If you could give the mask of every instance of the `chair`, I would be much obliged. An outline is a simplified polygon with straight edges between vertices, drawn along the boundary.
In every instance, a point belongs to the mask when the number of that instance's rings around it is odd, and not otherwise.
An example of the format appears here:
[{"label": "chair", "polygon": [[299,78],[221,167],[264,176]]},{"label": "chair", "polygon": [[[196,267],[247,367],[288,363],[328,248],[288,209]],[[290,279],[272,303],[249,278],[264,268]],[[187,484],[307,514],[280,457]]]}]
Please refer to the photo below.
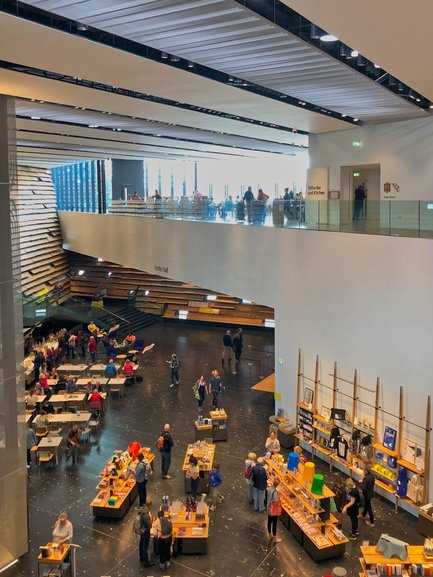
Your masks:
[{"label": "chair", "polygon": [[147,358],[153,358],[153,352],[155,345],[155,343],[153,343],[149,345],[145,347],[144,347],[142,351],[143,359],[144,360]]},{"label": "chair", "polygon": [[88,409],[92,412],[92,416],[96,417],[98,418],[104,414],[103,404],[102,406],[99,402],[89,402],[88,405]]},{"label": "chair", "polygon": [[39,465],[53,461],[54,457],[54,453],[47,451],[43,450],[39,450],[37,454],[38,464]]},{"label": "chair", "polygon": [[109,395],[110,397],[112,393],[117,393],[119,398],[123,397],[122,396],[122,392],[121,385],[110,385],[109,388]]},{"label": "chair", "polygon": [[90,429],[90,433],[95,432],[98,438],[99,438],[100,421],[99,418],[91,418],[91,419],[88,424],[88,426]]},{"label": "chair", "polygon": [[35,433],[38,440],[40,440],[46,436],[48,435],[48,426],[44,425],[45,426],[36,427],[35,429]]},{"label": "chair", "polygon": [[81,431],[80,440],[82,440],[86,442],[90,442],[90,439],[91,429],[89,425],[85,425],[85,426]]}]

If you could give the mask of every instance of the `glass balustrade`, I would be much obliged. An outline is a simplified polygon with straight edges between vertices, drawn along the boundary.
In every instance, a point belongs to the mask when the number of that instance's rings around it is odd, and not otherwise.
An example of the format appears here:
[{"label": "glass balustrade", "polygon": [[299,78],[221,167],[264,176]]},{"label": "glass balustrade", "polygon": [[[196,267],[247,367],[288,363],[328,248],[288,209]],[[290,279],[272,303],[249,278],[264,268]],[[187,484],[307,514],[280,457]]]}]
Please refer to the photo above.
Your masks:
[{"label": "glass balustrade", "polygon": [[215,203],[205,198],[194,200],[186,198],[139,201],[114,200],[106,211],[111,214],[171,219],[226,223],[243,225],[266,226],[377,235],[433,238],[433,201],[376,201],[368,200],[358,205],[352,201],[340,200],[288,200],[276,199],[272,202],[264,202],[255,200],[249,204],[241,202],[227,202]]}]

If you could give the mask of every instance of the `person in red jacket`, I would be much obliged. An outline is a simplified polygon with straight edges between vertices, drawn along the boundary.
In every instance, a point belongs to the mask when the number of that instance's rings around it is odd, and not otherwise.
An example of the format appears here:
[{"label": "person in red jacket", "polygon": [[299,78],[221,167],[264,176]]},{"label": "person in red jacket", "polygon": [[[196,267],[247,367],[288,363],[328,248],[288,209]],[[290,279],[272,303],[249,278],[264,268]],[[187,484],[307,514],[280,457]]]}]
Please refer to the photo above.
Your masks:
[{"label": "person in red jacket", "polygon": [[88,343],[88,351],[90,355],[92,364],[96,363],[97,347],[97,342],[94,336],[91,336]]},{"label": "person in red jacket", "polygon": [[99,392],[97,387],[93,388],[93,392],[89,395],[88,399],[89,403],[95,403],[99,404],[99,411],[103,412],[104,408],[104,400],[102,396]]}]

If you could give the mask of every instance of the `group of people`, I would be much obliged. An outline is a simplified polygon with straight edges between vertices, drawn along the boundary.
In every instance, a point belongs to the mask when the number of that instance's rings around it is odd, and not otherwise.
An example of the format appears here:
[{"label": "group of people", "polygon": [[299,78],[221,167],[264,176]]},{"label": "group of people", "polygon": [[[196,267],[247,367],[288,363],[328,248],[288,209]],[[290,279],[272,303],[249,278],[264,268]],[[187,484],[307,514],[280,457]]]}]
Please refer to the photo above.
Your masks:
[{"label": "group of people", "polygon": [[231,330],[227,330],[223,337],[223,349],[222,353],[221,362],[224,365],[226,358],[230,364],[232,360],[232,351],[235,359],[235,367],[233,367],[233,374],[237,374],[237,368],[239,364],[242,353],[243,347],[243,332],[241,327],[234,333],[233,337]]},{"label": "group of people", "polygon": [[[278,479],[271,476],[265,460],[280,452],[280,444],[275,433],[271,431],[265,443],[265,457],[258,457],[254,452],[250,452],[245,461],[245,479],[247,486],[248,502],[252,504],[255,511],[260,512],[267,510],[268,516],[267,526],[269,539],[277,543],[281,540],[276,536],[277,528],[277,522],[282,510]],[[367,466],[362,480],[359,484],[349,477],[338,476],[332,488],[334,495],[331,505],[331,511],[337,518],[341,530],[345,514],[350,520],[351,525],[349,533],[349,539],[356,540],[359,534],[358,527],[358,521],[361,517],[367,526],[374,527],[375,523],[372,501],[374,496],[375,478],[373,471]],[[294,450],[299,456],[299,462],[304,464],[307,460],[300,447],[296,446]]]},{"label": "group of people", "polygon": [[222,383],[220,375],[217,369],[214,369],[211,373],[211,377],[209,383],[207,383],[204,375],[201,375],[193,387],[194,396],[197,401],[199,414],[203,412],[203,404],[207,394],[212,395],[212,409],[215,410],[218,408],[218,401],[219,395],[225,388]]}]

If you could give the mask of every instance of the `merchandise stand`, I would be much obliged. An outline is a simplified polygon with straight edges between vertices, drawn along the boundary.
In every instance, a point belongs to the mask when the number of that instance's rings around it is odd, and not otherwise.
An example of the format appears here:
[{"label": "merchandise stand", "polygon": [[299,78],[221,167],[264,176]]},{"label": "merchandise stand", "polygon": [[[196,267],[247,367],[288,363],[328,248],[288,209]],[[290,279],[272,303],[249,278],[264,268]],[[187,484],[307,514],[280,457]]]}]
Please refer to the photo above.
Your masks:
[{"label": "merchandise stand", "polygon": [[425,555],[423,546],[407,546],[407,558],[403,561],[398,558],[388,558],[377,552],[375,546],[360,546],[362,557],[359,559],[362,569],[358,577],[365,577],[387,575],[402,575],[405,570],[406,574],[414,576],[419,575],[431,575],[433,570],[433,560]]},{"label": "merchandise stand", "polygon": [[53,572],[59,577],[72,577],[71,556],[71,545],[67,544],[60,547],[49,542],[46,547],[48,550],[48,555],[44,558],[40,552],[37,559],[38,563],[37,575],[40,577],[49,573]]},{"label": "merchandise stand", "polygon": [[[428,395],[425,426],[410,422],[405,418],[403,402],[403,386],[399,392],[399,410],[397,415],[385,410],[380,404],[380,378],[373,389],[360,386],[357,368],[352,382],[337,375],[337,362],[332,373],[332,386],[320,382],[319,369],[319,357],[316,355],[314,380],[303,374],[302,353],[299,349],[298,359],[296,437],[300,446],[311,454],[313,460],[316,456],[329,464],[331,470],[335,467],[358,481],[362,480],[364,467],[371,466],[376,476],[376,491],[392,502],[396,509],[400,507],[417,516],[419,512],[419,506],[429,502],[428,485],[430,465],[431,399]],[[334,426],[350,436],[351,441],[356,435],[370,436],[372,441],[372,450],[368,457],[358,454],[348,452],[349,458],[345,459],[339,457],[329,445],[332,430]],[[424,446],[424,465],[422,469],[404,458],[403,436],[408,434],[412,427],[423,430]],[[402,468],[408,469],[409,477],[416,474],[422,481],[422,494],[415,503],[411,498],[398,496],[396,492],[397,478]],[[333,408],[346,410],[351,407],[352,412],[344,421],[333,419],[323,409],[319,414],[318,403],[318,396],[322,389],[327,390]],[[392,450],[384,445],[379,434],[379,418],[396,421],[397,441],[396,445]],[[305,382],[313,384],[312,403],[305,404]],[[363,408],[371,415],[372,422],[367,421]],[[344,383],[352,387],[350,394],[344,390]],[[338,398],[347,402],[339,406]],[[368,397],[374,395],[374,400]]]},{"label": "merchandise stand", "polygon": [[270,479],[277,477],[280,483],[278,489],[281,496],[282,506],[282,513],[280,520],[315,561],[323,560],[344,554],[345,544],[349,541],[337,527],[338,520],[330,512],[330,502],[334,494],[327,486],[323,486],[322,494],[318,495],[311,492],[300,473],[288,471],[286,465],[273,459],[266,459]]},{"label": "merchandise stand", "polygon": [[189,458],[192,454],[198,459],[200,471],[200,477],[198,489],[198,494],[209,493],[209,489],[208,485],[209,481],[209,475],[212,469],[215,452],[215,444],[209,444],[205,442],[200,442],[188,445],[182,468],[185,475],[185,493],[191,493],[191,479],[186,474],[189,467]]},{"label": "merchandise stand", "polygon": [[[119,519],[123,518],[126,513],[134,502],[137,496],[137,489],[132,470],[135,466],[131,457],[125,452],[119,451],[115,451],[114,456],[107,461],[107,466],[101,471],[100,475],[101,479],[97,486],[98,494],[91,504],[94,517],[115,518]],[[142,448],[140,451],[148,461],[149,465],[153,467],[153,461],[155,457],[148,449]],[[120,468],[109,464],[108,463],[114,458],[118,459],[121,464]]]}]

